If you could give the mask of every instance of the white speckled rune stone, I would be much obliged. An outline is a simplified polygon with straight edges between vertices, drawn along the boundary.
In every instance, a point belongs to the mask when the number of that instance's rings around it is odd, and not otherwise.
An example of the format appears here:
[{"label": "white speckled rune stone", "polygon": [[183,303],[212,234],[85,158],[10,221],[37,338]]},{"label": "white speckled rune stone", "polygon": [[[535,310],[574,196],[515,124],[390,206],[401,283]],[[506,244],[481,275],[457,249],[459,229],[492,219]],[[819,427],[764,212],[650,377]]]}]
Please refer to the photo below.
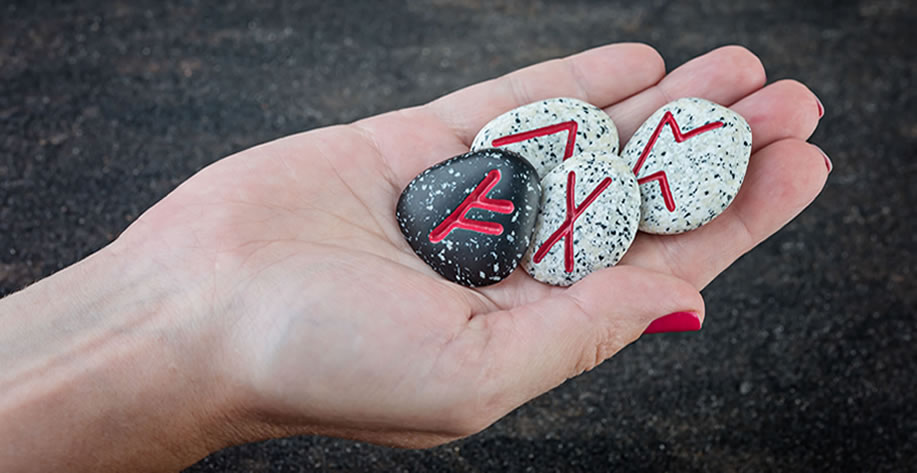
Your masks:
[{"label": "white speckled rune stone", "polygon": [[542,191],[541,207],[536,221],[533,241],[521,264],[535,279],[552,285],[569,286],[595,270],[615,265],[629,248],[636,234],[640,218],[640,196],[635,176],[615,154],[587,152],[570,158],[548,173],[541,181]]},{"label": "white speckled rune stone", "polygon": [[604,111],[588,103],[572,98],[553,98],[532,103],[509,111],[492,120],[481,129],[475,138],[471,147],[473,151],[485,148],[498,147],[517,152],[531,162],[540,177],[544,177],[549,171],[573,155],[591,151],[617,154],[619,141],[616,126]]},{"label": "white speckled rune stone", "polygon": [[627,143],[621,157],[637,176],[642,198],[640,231],[657,234],[677,234],[700,227],[722,213],[734,198],[743,182],[751,150],[752,136],[750,127],[742,117],[729,109],[709,101],[697,98],[682,98],[665,105],[646,120]]}]

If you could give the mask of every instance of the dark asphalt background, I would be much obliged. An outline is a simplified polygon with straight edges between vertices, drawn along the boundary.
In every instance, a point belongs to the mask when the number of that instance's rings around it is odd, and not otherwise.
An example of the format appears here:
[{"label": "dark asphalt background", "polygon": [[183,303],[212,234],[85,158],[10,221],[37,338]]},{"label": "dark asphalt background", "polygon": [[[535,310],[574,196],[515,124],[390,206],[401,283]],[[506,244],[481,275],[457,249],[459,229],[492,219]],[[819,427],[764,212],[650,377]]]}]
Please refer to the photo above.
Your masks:
[{"label": "dark asphalt background", "polygon": [[109,242],[135,217],[200,168],[228,154],[279,136],[420,103],[458,88],[529,64],[613,41],[646,41],[662,51],[669,68],[719,45],[741,43],[761,56],[771,79],[796,78],[812,86],[828,110],[812,140],[826,150],[836,164],[823,195],[799,218],[727,271],[704,291],[709,315],[702,333],[646,337],[602,366],[527,404],[478,436],[428,451],[402,451],[338,440],[304,437],[246,445],[216,453],[187,472],[326,472],[773,471],[917,471],[917,356],[914,201],[917,196],[917,53],[917,4],[908,1],[776,2],[585,2],[440,0],[432,2],[148,2],[2,2],[0,18],[0,294],[7,294],[74,262]]}]

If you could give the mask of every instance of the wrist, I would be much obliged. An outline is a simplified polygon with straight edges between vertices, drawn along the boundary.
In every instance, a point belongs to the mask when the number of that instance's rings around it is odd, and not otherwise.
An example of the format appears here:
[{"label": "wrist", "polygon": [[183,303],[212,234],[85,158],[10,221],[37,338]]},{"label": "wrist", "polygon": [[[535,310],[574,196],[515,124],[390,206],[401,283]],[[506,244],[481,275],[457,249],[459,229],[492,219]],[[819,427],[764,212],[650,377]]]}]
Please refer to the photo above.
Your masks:
[{"label": "wrist", "polygon": [[[11,470],[62,470],[78,463],[94,470],[137,469],[139,464],[151,471],[180,468],[221,447],[238,440],[230,437],[229,419],[236,405],[232,385],[221,366],[220,338],[207,319],[216,315],[201,303],[196,288],[157,269],[157,264],[115,243],[75,265],[0,302],[0,407],[0,446],[0,463],[13,462]],[[41,458],[42,464],[15,464],[26,459]],[[79,461],[84,456],[92,462]]]}]

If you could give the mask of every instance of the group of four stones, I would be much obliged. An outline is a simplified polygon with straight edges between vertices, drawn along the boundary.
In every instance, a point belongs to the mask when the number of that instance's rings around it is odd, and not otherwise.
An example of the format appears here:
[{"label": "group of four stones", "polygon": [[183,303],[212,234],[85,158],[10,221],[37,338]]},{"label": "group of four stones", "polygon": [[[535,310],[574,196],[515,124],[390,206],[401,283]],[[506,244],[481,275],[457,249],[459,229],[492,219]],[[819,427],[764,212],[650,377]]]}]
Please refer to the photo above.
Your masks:
[{"label": "group of four stones", "polygon": [[617,127],[602,109],[572,98],[555,98],[522,106],[493,119],[476,135],[469,153],[444,161],[422,172],[403,191],[395,213],[403,233],[413,250],[443,277],[467,286],[483,286],[501,281],[520,265],[537,280],[566,287],[598,269],[613,266],[623,257],[639,230],[656,234],[676,234],[698,228],[715,218],[731,203],[743,181],[751,149],[751,129],[742,117],[727,108],[699,98],[683,98],[663,106],[641,125],[619,155]]}]

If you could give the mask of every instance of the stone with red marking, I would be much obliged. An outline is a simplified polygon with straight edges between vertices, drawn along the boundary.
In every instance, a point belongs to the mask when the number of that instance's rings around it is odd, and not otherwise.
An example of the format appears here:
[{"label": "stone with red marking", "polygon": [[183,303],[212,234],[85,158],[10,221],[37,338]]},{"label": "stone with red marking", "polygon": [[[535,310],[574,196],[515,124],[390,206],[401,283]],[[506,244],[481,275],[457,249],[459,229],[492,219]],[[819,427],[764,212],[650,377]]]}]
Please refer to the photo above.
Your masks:
[{"label": "stone with red marking", "polygon": [[636,234],[640,218],[640,196],[636,179],[632,171],[615,154],[588,152],[571,157],[547,174],[541,181],[543,192],[532,244],[521,265],[536,279],[553,285],[568,286],[596,270],[615,265],[629,248]]},{"label": "stone with red marking", "polygon": [[421,259],[446,279],[471,287],[494,284],[507,276],[517,267],[530,243],[541,192],[537,175],[530,163],[516,153],[500,149],[487,149],[457,156],[427,169],[413,179],[403,191],[397,204],[396,217],[404,237]]},{"label": "stone with red marking", "polygon": [[619,140],[615,124],[604,111],[588,103],[572,98],[554,98],[536,102],[508,111],[489,122],[479,131],[472,144],[471,150],[498,147],[517,152],[532,163],[540,177],[544,177],[548,172],[570,156],[586,152],[598,152],[617,153]]},{"label": "stone with red marking", "polygon": [[727,108],[700,98],[682,98],[665,105],[646,120],[624,147],[621,157],[637,175],[642,198],[640,231],[658,234],[677,234],[700,227],[722,213],[733,200],[743,182],[751,151],[752,135],[750,127],[741,116]]}]

